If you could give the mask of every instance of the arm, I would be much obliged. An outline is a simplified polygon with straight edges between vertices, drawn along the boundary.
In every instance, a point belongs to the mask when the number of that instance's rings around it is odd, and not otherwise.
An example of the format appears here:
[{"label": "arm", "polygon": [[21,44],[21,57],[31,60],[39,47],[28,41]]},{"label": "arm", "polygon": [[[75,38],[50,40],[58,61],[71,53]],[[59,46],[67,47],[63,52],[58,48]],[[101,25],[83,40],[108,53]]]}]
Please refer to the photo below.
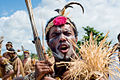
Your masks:
[{"label": "arm", "polygon": [[18,61],[17,68],[17,77],[19,77],[20,71],[20,61]]}]

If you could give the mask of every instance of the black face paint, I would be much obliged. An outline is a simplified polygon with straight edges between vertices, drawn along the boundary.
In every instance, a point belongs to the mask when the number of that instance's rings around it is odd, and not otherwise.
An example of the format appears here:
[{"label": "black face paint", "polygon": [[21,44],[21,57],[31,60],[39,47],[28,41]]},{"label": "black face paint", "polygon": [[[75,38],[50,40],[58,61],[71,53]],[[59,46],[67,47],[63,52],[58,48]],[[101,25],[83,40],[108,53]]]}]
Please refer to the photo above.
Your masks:
[{"label": "black face paint", "polygon": [[52,50],[54,52],[53,55],[58,58],[63,59],[70,58],[73,53],[72,51],[73,49],[72,43],[71,45],[70,41],[68,41],[69,39],[75,41],[76,40],[73,29],[69,26],[71,25],[65,24],[67,25],[64,25],[60,27],[55,27],[51,28],[51,31],[49,35],[49,46]]}]

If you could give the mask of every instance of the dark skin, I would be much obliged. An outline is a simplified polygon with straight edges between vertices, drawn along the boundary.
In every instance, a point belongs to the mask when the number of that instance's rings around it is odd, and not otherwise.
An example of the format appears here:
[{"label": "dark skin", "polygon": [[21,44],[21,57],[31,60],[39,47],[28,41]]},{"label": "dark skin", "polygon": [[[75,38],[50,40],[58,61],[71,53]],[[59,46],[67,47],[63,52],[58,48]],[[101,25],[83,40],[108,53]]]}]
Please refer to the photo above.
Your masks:
[{"label": "dark skin", "polygon": [[[48,45],[51,49],[51,50],[57,54],[60,54],[57,56],[55,58],[55,62],[59,61],[59,57],[58,56],[59,56],[64,59],[72,57],[73,54],[71,50],[70,49],[74,47],[70,46],[68,39],[70,39],[76,42],[77,40],[77,38],[73,35],[75,35],[73,30],[71,26],[68,24],[64,24],[66,25],[63,25],[59,27],[53,27],[50,29],[49,40],[47,43]],[[51,62],[46,61],[48,62],[44,61],[39,61],[41,62],[37,62],[36,65],[36,72],[37,76],[36,77],[39,75],[43,74],[47,74],[51,72],[52,72],[51,66],[53,65],[49,63]],[[56,80],[50,77],[45,77],[44,80],[48,80],[48,79],[52,80]],[[62,49],[62,47],[66,47],[66,49]]]},{"label": "dark skin", "polygon": [[24,53],[24,56],[23,65],[26,63],[29,57],[29,53]]},{"label": "dark skin", "polygon": [[[7,80],[14,72],[15,71],[11,70],[7,73],[6,72],[2,79],[3,80]],[[3,61],[3,60],[6,58],[2,57],[0,59],[0,64],[4,64]]]},{"label": "dark skin", "polygon": [[[17,72],[16,76],[19,77],[20,73],[20,62],[18,62],[17,67]],[[17,56],[17,54],[13,52],[10,52],[9,55],[11,59]]]},{"label": "dark skin", "polygon": [[[53,54],[55,59],[55,62],[59,62],[61,58],[65,60],[71,57],[73,57],[73,52],[71,51],[72,49],[75,50],[75,49],[72,45],[71,47],[72,42],[71,44],[69,40],[71,40],[75,42],[75,43],[77,42],[77,38],[75,36],[73,29],[69,24],[64,24],[66,25],[62,25],[57,27],[52,27],[50,30],[49,37],[49,41],[47,43],[49,47],[50,47],[53,52],[53,53],[57,54],[57,56]],[[37,76],[35,77],[37,77],[42,74],[50,74],[48,73],[52,72],[51,65],[48,65],[51,63],[47,61],[48,62],[44,61],[39,61],[41,62],[37,62],[36,67],[36,72]],[[55,80],[54,78],[50,77],[44,77],[44,80]],[[106,80],[103,78],[99,79],[102,80]]]},{"label": "dark skin", "polygon": [[11,48],[13,48],[11,44],[7,44],[6,47],[7,51],[8,50]]},{"label": "dark skin", "polygon": [[25,52],[24,53],[24,59],[30,58],[29,57],[29,53]]}]

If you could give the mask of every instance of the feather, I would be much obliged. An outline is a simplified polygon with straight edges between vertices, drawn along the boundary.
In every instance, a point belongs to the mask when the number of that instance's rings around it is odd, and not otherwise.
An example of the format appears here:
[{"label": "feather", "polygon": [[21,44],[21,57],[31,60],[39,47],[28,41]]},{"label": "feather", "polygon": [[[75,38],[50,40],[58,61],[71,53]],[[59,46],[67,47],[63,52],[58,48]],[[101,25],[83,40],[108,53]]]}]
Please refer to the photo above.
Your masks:
[{"label": "feather", "polygon": [[[67,4],[63,7],[66,9],[70,7],[70,6],[74,4],[79,5],[82,9],[82,10],[84,14],[84,9],[82,5],[80,3],[76,2],[71,2]],[[73,7],[72,6],[72,8],[73,8]]]},{"label": "feather", "polygon": [[70,6],[74,4],[75,4],[80,6],[82,9],[83,14],[84,13],[84,9],[82,5],[80,3],[76,2],[71,2],[67,4],[61,9],[55,9],[54,11],[58,12],[58,14],[63,15],[65,14],[65,10],[68,8],[73,8],[73,6]]}]

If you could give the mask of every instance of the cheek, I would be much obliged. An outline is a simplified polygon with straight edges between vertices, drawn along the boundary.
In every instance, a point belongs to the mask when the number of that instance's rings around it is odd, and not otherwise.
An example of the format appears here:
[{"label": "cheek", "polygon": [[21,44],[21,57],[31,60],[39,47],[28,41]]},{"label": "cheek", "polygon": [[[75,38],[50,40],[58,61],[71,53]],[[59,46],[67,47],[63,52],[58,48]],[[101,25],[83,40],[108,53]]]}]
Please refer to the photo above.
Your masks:
[{"label": "cheek", "polygon": [[76,44],[77,40],[75,37],[76,36],[71,36],[66,38],[69,40],[71,40],[75,42]]},{"label": "cheek", "polygon": [[55,49],[55,47],[57,44],[58,40],[53,38],[52,37],[49,41],[49,46],[51,49]]}]

